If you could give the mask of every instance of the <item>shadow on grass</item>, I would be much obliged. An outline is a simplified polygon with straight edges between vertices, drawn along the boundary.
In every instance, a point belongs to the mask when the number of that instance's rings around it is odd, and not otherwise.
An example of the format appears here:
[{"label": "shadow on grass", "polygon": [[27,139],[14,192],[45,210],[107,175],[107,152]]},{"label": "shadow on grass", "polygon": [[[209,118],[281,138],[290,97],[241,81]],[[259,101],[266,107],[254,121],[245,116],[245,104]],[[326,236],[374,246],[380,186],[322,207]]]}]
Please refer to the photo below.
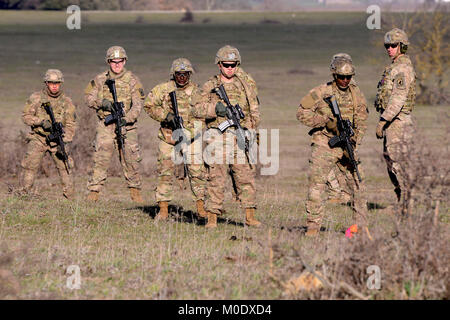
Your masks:
[{"label": "shadow on grass", "polygon": [[[190,223],[198,225],[205,225],[207,220],[199,217],[196,212],[194,212],[191,210],[185,210],[182,206],[176,205],[169,205],[168,209],[169,215],[169,219],[173,219],[178,222]],[[155,218],[159,211],[159,206],[155,205],[150,206],[141,206],[134,208],[140,210],[144,213],[148,215],[153,219]],[[217,223],[227,224],[232,225],[244,227],[245,226],[243,223],[228,219],[218,216]]]},{"label": "shadow on grass", "polygon": [[372,210],[385,209],[386,207],[387,206],[376,203],[368,202],[368,205],[367,203],[368,210]]}]

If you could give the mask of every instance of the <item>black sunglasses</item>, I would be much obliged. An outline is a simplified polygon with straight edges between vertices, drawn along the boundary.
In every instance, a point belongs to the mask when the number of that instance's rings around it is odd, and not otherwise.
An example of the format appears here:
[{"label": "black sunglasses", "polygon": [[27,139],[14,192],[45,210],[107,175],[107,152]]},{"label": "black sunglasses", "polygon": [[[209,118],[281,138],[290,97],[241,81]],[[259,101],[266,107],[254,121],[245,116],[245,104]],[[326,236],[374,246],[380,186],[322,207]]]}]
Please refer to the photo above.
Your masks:
[{"label": "black sunglasses", "polygon": [[223,63],[222,61],[221,65],[225,68],[235,68],[237,65],[236,61],[235,63],[230,63],[232,64],[228,63]]},{"label": "black sunglasses", "polygon": [[384,44],[384,46],[387,50],[390,46],[392,48],[396,48],[398,45],[398,43],[394,43],[396,44]]},{"label": "black sunglasses", "polygon": [[352,75],[338,75],[340,74],[336,75],[339,80],[345,80],[343,79],[350,80],[352,77]]}]

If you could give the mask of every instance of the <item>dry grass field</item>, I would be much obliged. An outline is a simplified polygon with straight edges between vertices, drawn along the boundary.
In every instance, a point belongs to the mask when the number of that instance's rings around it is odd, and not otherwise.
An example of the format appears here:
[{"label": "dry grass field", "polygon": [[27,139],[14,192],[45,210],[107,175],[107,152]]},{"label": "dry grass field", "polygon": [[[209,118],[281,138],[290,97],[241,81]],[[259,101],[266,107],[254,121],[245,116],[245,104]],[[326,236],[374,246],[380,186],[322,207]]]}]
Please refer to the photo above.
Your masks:
[{"label": "dry grass field", "polygon": [[[82,14],[82,30],[67,30],[65,12],[0,12],[0,175],[0,299],[449,299],[449,215],[448,208],[449,106],[417,106],[415,111],[418,160],[415,169],[419,177],[414,192],[416,203],[411,217],[405,221],[384,209],[395,200],[382,155],[382,142],[374,137],[377,115],[372,105],[378,80],[388,60],[382,45],[382,33],[366,29],[365,13],[248,13],[194,14],[194,24],[179,24],[180,14],[86,12]],[[255,78],[260,90],[262,129],[280,129],[279,172],[272,176],[260,176],[257,181],[258,217],[264,224],[264,228],[252,229],[243,226],[244,214],[228,192],[225,205],[227,214],[222,217],[217,230],[207,231],[192,213],[195,209],[189,190],[179,191],[170,208],[170,222],[155,224],[153,218],[157,212],[154,193],[156,182],[157,124],[143,112],[139,119],[139,138],[141,143],[144,207],[132,203],[115,158],[100,201],[94,204],[86,202],[86,184],[91,163],[95,116],[83,103],[83,90],[92,77],[106,68],[103,55],[110,45],[123,45],[129,56],[127,67],[139,76],[147,93],[152,87],[168,78],[168,70],[173,59],[182,56],[189,58],[196,67],[195,81],[201,84],[217,71],[213,63],[216,50],[227,43],[240,48],[243,68]],[[304,205],[307,192],[308,160],[310,153],[308,130],[295,119],[299,99],[313,87],[330,79],[329,66],[331,56],[338,52],[347,52],[352,55],[357,72],[356,80],[366,96],[370,111],[368,129],[359,154],[365,175],[372,241],[359,234],[349,240],[342,232],[353,223],[349,206],[327,205],[326,230],[316,239],[304,238],[302,231],[306,221]],[[19,164],[25,150],[20,137],[27,130],[20,117],[25,101],[32,92],[42,88],[42,75],[49,68],[60,68],[65,76],[64,88],[76,103],[80,126],[74,144],[76,200],[62,200],[59,179],[48,156],[35,184],[35,196],[17,195]],[[304,272],[321,271],[324,287],[316,290],[299,290],[293,283]],[[381,290],[370,290],[366,284],[369,265],[378,265],[381,271]],[[67,288],[67,268],[72,265],[80,266],[81,289]]]}]

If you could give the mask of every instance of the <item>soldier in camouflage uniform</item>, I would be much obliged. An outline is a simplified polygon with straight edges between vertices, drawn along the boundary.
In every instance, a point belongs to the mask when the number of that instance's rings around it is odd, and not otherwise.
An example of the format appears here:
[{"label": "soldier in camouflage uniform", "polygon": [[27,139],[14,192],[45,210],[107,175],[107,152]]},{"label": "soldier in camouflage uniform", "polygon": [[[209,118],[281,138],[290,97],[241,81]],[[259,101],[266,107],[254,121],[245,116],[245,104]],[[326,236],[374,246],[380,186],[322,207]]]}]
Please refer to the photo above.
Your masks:
[{"label": "soldier in camouflage uniform", "polygon": [[217,228],[217,216],[221,214],[224,198],[224,187],[226,177],[229,171],[234,179],[236,190],[236,195],[245,211],[245,224],[249,226],[259,226],[261,223],[255,219],[256,201],[255,175],[256,171],[255,165],[251,166],[243,153],[236,150],[236,138],[235,129],[231,127],[227,129],[223,135],[218,129],[218,125],[226,120],[226,107],[224,103],[214,91],[219,85],[223,84],[232,105],[239,104],[245,116],[240,122],[243,129],[256,130],[260,121],[259,103],[256,84],[252,77],[240,67],[241,59],[239,51],[235,48],[228,45],[219,49],[216,55],[215,62],[218,66],[220,73],[214,76],[205,83],[202,89],[202,101],[194,110],[198,117],[206,118],[206,123],[208,130],[204,133],[207,144],[206,150],[212,150],[211,155],[220,157],[220,161],[209,161],[204,157],[205,161],[209,166],[209,172],[207,184],[205,208],[208,214],[207,228]]},{"label": "soldier in camouflage uniform", "polygon": [[[201,131],[204,125],[204,120],[192,117],[192,110],[200,98],[200,90],[197,84],[190,80],[194,70],[190,61],[184,58],[179,58],[173,61],[170,71],[170,80],[154,87],[148,95],[144,102],[144,110],[155,120],[161,124],[158,136],[160,140],[158,151],[158,184],[156,190],[156,200],[159,206],[159,212],[155,219],[165,221],[168,217],[168,204],[173,198],[173,180],[176,167],[173,160],[179,146],[181,147],[187,163],[187,175],[190,182],[193,198],[196,203],[198,215],[205,219],[207,215],[204,209],[204,197],[206,182],[205,169],[202,157],[202,150]],[[172,136],[175,126],[174,121],[175,117],[169,94],[175,90],[179,114],[183,120],[188,145],[183,142],[175,148],[175,142]]]},{"label": "soldier in camouflage uniform", "polygon": [[49,152],[53,159],[60,175],[63,187],[63,195],[69,199],[73,198],[74,192],[73,181],[73,177],[70,169],[73,168],[73,159],[69,156],[66,164],[60,154],[56,143],[47,139],[51,132],[52,126],[49,115],[42,105],[49,102],[54,112],[55,121],[62,123],[64,133],[63,140],[67,154],[69,150],[68,144],[72,143],[76,128],[76,120],[75,107],[70,98],[63,93],[62,86],[64,80],[62,72],[56,69],[48,69],[44,76],[44,81],[45,85],[42,91],[33,93],[27,101],[22,116],[23,122],[32,128],[28,138],[27,152],[21,164],[22,169],[20,179],[23,190],[27,192],[32,188],[36,174],[45,153]]},{"label": "soldier in camouflage uniform", "polygon": [[139,78],[124,67],[128,58],[124,49],[118,46],[108,48],[105,61],[109,66],[109,70],[99,74],[90,82],[85,90],[85,100],[88,107],[93,108],[96,112],[98,119],[95,142],[94,161],[93,172],[88,182],[88,200],[95,201],[99,200],[99,193],[107,178],[107,172],[114,149],[118,149],[115,131],[115,124],[105,125],[104,122],[106,117],[111,114],[113,99],[111,92],[105,82],[108,79],[114,79],[116,88],[118,101],[123,102],[125,116],[122,120],[122,132],[125,136],[124,150],[123,154],[119,150],[119,157],[124,175],[129,187],[132,201],[143,203],[141,195],[141,180],[139,172],[139,164],[141,160],[137,134],[137,119],[141,112],[145,95]]},{"label": "soldier in camouflage uniform", "polygon": [[384,42],[387,53],[393,62],[386,67],[378,86],[378,90],[375,102],[375,108],[380,114],[380,118],[376,130],[376,137],[383,140],[383,152],[387,165],[389,176],[395,188],[394,190],[404,215],[409,209],[408,197],[406,193],[409,189],[407,180],[408,174],[405,169],[412,138],[413,130],[413,123],[411,115],[415,100],[415,72],[410,58],[405,54],[409,43],[406,33],[402,30],[395,28],[385,34]]},{"label": "soldier in camouflage uniform", "polygon": [[343,118],[351,121],[355,134],[351,139],[355,151],[361,143],[366,127],[366,122],[368,115],[365,97],[357,85],[351,80],[355,72],[350,56],[346,54],[336,54],[332,59],[330,68],[334,79],[311,90],[306,96],[301,99],[297,114],[298,121],[312,128],[309,133],[312,137],[312,153],[310,161],[309,189],[306,203],[307,219],[307,236],[316,235],[320,229],[322,222],[324,206],[324,195],[328,189],[326,185],[331,170],[335,170],[344,176],[347,187],[352,193],[352,199],[351,203],[356,223],[366,225],[367,202],[363,197],[364,187],[363,183],[359,183],[355,177],[355,173],[349,161],[348,156],[341,147],[330,148],[328,144],[329,139],[338,134],[336,120],[332,113],[331,108],[324,99],[332,95],[336,97]]}]

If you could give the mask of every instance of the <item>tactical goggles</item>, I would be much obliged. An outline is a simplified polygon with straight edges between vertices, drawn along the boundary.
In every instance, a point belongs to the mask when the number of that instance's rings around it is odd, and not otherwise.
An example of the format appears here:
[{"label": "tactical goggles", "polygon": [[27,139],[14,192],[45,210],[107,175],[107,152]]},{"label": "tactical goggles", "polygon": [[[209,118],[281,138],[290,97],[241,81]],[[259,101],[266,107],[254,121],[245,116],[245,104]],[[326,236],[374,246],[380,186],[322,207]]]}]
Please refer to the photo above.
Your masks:
[{"label": "tactical goggles", "polygon": [[225,68],[235,68],[237,66],[237,62],[231,63],[227,63],[221,62],[221,65]]},{"label": "tactical goggles", "polygon": [[340,75],[338,74],[336,75],[337,79],[342,80],[350,80],[352,77],[352,75]]},{"label": "tactical goggles", "polygon": [[384,44],[384,46],[386,49],[391,48],[396,48],[398,45],[398,43],[393,43],[395,44]]},{"label": "tactical goggles", "polygon": [[109,63],[118,64],[122,63],[126,60],[125,59],[115,60],[109,59],[111,60],[108,60]]}]

